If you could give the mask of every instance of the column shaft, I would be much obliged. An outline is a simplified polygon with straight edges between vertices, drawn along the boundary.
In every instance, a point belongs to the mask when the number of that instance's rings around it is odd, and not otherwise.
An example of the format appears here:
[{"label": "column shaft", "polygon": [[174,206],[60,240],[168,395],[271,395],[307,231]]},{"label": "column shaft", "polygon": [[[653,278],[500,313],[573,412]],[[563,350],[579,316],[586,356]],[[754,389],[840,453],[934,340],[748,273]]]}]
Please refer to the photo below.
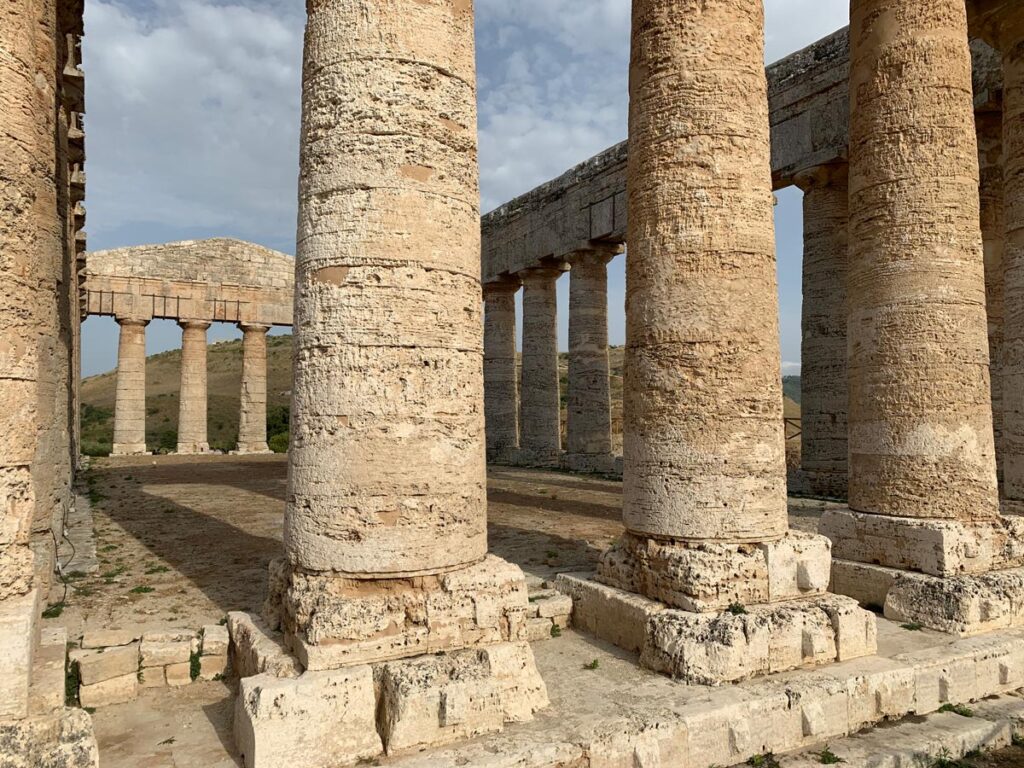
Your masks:
[{"label": "column shaft", "polygon": [[523,462],[538,466],[556,466],[559,462],[561,451],[561,408],[558,365],[557,312],[556,282],[562,271],[552,268],[538,268],[521,273],[523,284],[523,330],[520,396],[520,455]]},{"label": "column shaft", "polygon": [[607,265],[614,253],[606,251],[581,251],[570,256],[569,341],[567,428],[567,461],[570,468],[585,471],[610,471],[615,467],[612,453],[610,375],[608,344]]},{"label": "column shaft", "polygon": [[629,255],[627,259],[627,341],[624,395],[624,521],[629,532],[681,540],[767,541],[781,536],[788,530],[768,116],[763,51],[763,3],[726,0],[698,3],[669,0],[634,0],[628,183],[629,204]]},{"label": "column shaft", "polygon": [[484,327],[484,385],[487,449],[488,462],[505,463],[514,459],[518,449],[519,409],[519,394],[517,373],[515,295],[519,286],[518,281],[484,285],[485,314]]},{"label": "column shaft", "polygon": [[207,333],[210,323],[199,321],[183,321],[179,323],[182,329],[181,377],[177,453],[182,454],[205,453],[209,451],[207,432]]},{"label": "column shaft", "polygon": [[266,429],[267,411],[267,340],[268,326],[244,324],[240,326],[243,332],[243,358],[240,401],[239,435],[237,452],[242,454],[261,453],[269,452]]},{"label": "column shaft", "polygon": [[850,262],[848,283],[850,356],[850,506],[854,511],[891,516],[991,521],[998,513],[978,188],[978,162],[965,5],[963,0],[854,0],[851,18]]},{"label": "column shaft", "polygon": [[847,418],[848,396],[846,292],[848,252],[848,168],[844,165],[819,168],[800,177],[798,184],[803,188],[804,230],[801,380],[801,490],[812,495],[839,498],[847,497]]},{"label": "column shaft", "polygon": [[295,323],[296,348],[289,500],[285,524],[285,545],[293,566],[366,578],[439,573],[479,561],[486,554],[486,516],[478,182],[472,4],[399,0],[387,3],[310,2],[306,34]]},{"label": "column shaft", "polygon": [[145,337],[148,320],[118,319],[119,331],[118,361],[116,383],[114,429],[112,455],[138,455],[146,453],[145,417],[146,413],[146,358]]}]

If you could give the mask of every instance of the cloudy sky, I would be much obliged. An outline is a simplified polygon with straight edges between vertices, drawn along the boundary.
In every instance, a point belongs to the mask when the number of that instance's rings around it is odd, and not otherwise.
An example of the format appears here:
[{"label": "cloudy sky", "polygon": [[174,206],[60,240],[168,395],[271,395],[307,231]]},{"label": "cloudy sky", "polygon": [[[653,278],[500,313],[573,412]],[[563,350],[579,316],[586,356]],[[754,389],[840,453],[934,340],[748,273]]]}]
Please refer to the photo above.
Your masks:
[{"label": "cloudy sky", "polygon": [[[149,243],[218,236],[238,237],[294,254],[301,55],[304,3],[293,0],[87,0],[84,64],[87,73],[88,241],[93,250]],[[476,0],[479,88],[482,209],[486,212],[626,137],[629,0]],[[774,61],[838,29],[848,21],[848,0],[767,0],[767,61]],[[777,212],[783,360],[788,371],[797,370],[799,359],[801,220],[799,190],[782,191]],[[83,329],[83,375],[103,372],[116,366],[116,325],[108,318],[89,318]],[[624,339],[624,257],[610,266],[610,329],[612,344]],[[166,320],[151,323],[146,344],[151,354],[181,345],[179,328]],[[232,325],[214,325],[210,340],[237,337]],[[568,276],[560,280],[561,307],[567,307]],[[568,329],[565,310],[560,312],[563,348]]]}]

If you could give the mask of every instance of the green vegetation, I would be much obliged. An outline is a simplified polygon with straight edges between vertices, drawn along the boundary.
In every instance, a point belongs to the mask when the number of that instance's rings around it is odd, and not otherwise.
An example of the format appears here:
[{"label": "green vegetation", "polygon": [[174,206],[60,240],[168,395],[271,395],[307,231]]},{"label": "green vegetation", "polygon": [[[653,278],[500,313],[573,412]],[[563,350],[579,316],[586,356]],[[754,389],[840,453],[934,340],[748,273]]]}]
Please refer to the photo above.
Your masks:
[{"label": "green vegetation", "polygon": [[[76,707],[79,703],[78,693],[80,685],[80,676],[77,664],[72,662],[68,656],[65,665],[65,705],[69,707]],[[68,646],[69,651],[73,646],[70,642]]]},{"label": "green vegetation", "polygon": [[65,607],[65,603],[62,601],[49,606],[43,611],[42,616],[45,619],[54,619],[61,616]]},{"label": "green vegetation", "polygon": [[964,717],[970,718],[974,716],[974,710],[963,704],[958,704],[946,703],[939,708],[938,712],[952,712],[961,716]]},{"label": "green vegetation", "polygon": [[821,764],[829,765],[841,763],[845,762],[845,760],[839,757],[832,751],[828,745],[820,752],[816,753],[818,759]]},{"label": "green vegetation", "polygon": [[130,590],[130,593],[137,594],[146,594],[154,592],[156,590],[153,588],[145,585],[141,585],[135,587]]},{"label": "green vegetation", "polygon": [[742,604],[738,603],[733,603],[728,606],[727,611],[734,616],[745,615],[747,614],[747,610]]},{"label": "green vegetation", "polygon": [[594,659],[594,660],[584,665],[584,669],[593,671],[598,669],[600,665],[599,659]]},{"label": "green vegetation", "polygon": [[200,677],[201,665],[200,654],[195,651],[190,654],[190,677],[193,682]]},{"label": "green vegetation", "polygon": [[558,638],[562,636],[562,631],[560,627],[556,624],[552,624],[551,631],[551,638]]},{"label": "green vegetation", "polygon": [[900,625],[902,629],[909,631],[921,631],[924,629],[924,625],[920,623],[916,622],[911,622]]},{"label": "green vegetation", "polygon": [[748,759],[747,764],[753,768],[779,768],[779,762],[773,753],[769,752],[764,754],[754,756]]}]

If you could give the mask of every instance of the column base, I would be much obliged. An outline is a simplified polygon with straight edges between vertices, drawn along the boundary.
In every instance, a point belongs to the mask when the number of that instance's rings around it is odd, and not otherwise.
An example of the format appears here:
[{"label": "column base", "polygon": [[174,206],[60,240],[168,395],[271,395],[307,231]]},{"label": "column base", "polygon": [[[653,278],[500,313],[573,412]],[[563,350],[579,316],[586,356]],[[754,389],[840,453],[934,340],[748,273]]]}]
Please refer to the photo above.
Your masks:
[{"label": "column base", "polygon": [[114,443],[110,455],[112,457],[143,456],[149,456],[153,453],[148,451],[146,443]]},{"label": "column base", "polygon": [[489,449],[487,453],[487,463],[500,466],[515,466],[518,464],[519,450],[517,447],[504,447],[506,448]]},{"label": "column base", "polygon": [[556,588],[573,597],[573,626],[630,651],[640,653],[640,665],[690,684],[721,685],[764,675],[871,655],[876,652],[877,630],[874,615],[858,606],[851,598],[833,595],[820,595],[769,605],[749,605],[715,613],[697,613],[670,608],[666,604],[598,583],[590,574],[562,574],[556,578]]},{"label": "column base", "polygon": [[846,509],[831,509],[824,513],[819,526],[819,532],[833,542],[833,558],[863,563],[872,563],[901,570],[917,571],[935,576],[950,576],[1024,565],[1024,518],[1004,517],[997,522],[971,524],[958,521],[898,517],[861,513]]},{"label": "column base", "polygon": [[211,454],[212,452],[208,443],[193,443],[185,444],[179,443],[175,452],[178,455],[200,455]]},{"label": "column base", "polygon": [[562,452],[536,451],[524,449],[519,449],[515,456],[515,465],[528,468],[553,469],[557,469],[561,467],[562,463]]},{"label": "column base", "polygon": [[565,453],[562,457],[562,467],[570,471],[582,473],[603,474],[607,475],[616,473],[616,457],[611,454],[593,454]]},{"label": "column base", "polygon": [[830,543],[822,536],[791,530],[779,541],[749,544],[703,543],[662,541],[627,533],[602,555],[597,568],[597,580],[604,584],[649,598],[686,611],[708,613],[725,610],[734,605],[769,604],[825,593],[830,575]]},{"label": "column base", "polygon": [[269,595],[264,613],[272,627],[282,629],[288,646],[306,669],[316,671],[527,639],[528,592],[520,567],[489,554],[482,562],[446,574],[402,579],[350,579],[337,574],[300,572],[280,560],[270,563]]},{"label": "column base", "polygon": [[838,501],[846,501],[848,494],[848,474],[844,472],[836,472],[820,470],[807,470],[802,468],[791,474],[789,495],[802,496]]},{"label": "column base", "polygon": [[273,768],[290,763],[312,768],[331,768],[372,759],[383,754],[396,755],[444,745],[503,730],[506,723],[529,721],[548,704],[547,690],[537,670],[529,644],[522,642],[497,644],[478,650],[455,651],[403,660],[324,671],[309,671],[296,678],[279,678],[266,674],[242,679],[236,705],[235,728],[236,741],[247,768]]},{"label": "column base", "polygon": [[1024,605],[1020,598],[1024,591],[1024,568],[1012,568],[984,573],[939,577],[864,563],[835,560],[833,564],[833,589],[866,605],[883,607],[885,617],[893,621],[916,625],[959,636],[971,636],[996,630],[1024,627]]},{"label": "column base", "polygon": [[252,444],[239,444],[237,449],[229,452],[229,455],[265,455],[275,453],[269,449],[267,443],[254,443]]}]

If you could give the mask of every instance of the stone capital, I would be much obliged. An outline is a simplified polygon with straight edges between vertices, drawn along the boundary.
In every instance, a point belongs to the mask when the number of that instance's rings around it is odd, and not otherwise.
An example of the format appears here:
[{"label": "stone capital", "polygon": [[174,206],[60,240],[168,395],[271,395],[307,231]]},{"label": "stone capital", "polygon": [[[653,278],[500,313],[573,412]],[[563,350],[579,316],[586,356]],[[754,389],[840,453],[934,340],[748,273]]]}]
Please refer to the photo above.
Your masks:
[{"label": "stone capital", "polygon": [[806,192],[810,190],[823,188],[840,184],[845,187],[848,183],[849,167],[847,163],[837,162],[814,167],[801,171],[794,176],[794,185]]},{"label": "stone capital", "polygon": [[596,247],[576,250],[566,256],[566,260],[573,269],[581,265],[598,265],[605,266],[616,256],[624,252],[623,246],[619,244],[614,244],[607,247]]},{"label": "stone capital", "polygon": [[522,281],[517,277],[504,276],[498,280],[486,283],[485,282],[482,287],[485,299],[489,294],[494,294],[513,293],[517,292],[522,285]]},{"label": "stone capital", "polygon": [[123,316],[115,316],[115,320],[119,326],[140,326],[144,328],[151,322],[150,318],[133,317]]},{"label": "stone capital", "polygon": [[516,277],[521,280],[523,285],[551,282],[555,281],[567,270],[563,264],[556,265],[548,265],[531,268],[518,272]]},{"label": "stone capital", "polygon": [[205,330],[209,329],[213,322],[206,320],[182,319],[177,321],[177,324],[183,329],[196,329]]},{"label": "stone capital", "polygon": [[971,35],[982,39],[1005,53],[1024,37],[1024,11],[1016,0],[972,0],[967,3],[970,29]]},{"label": "stone capital", "polygon": [[256,323],[239,322],[237,325],[240,330],[244,332],[257,332],[268,333],[272,326],[264,324]]}]

